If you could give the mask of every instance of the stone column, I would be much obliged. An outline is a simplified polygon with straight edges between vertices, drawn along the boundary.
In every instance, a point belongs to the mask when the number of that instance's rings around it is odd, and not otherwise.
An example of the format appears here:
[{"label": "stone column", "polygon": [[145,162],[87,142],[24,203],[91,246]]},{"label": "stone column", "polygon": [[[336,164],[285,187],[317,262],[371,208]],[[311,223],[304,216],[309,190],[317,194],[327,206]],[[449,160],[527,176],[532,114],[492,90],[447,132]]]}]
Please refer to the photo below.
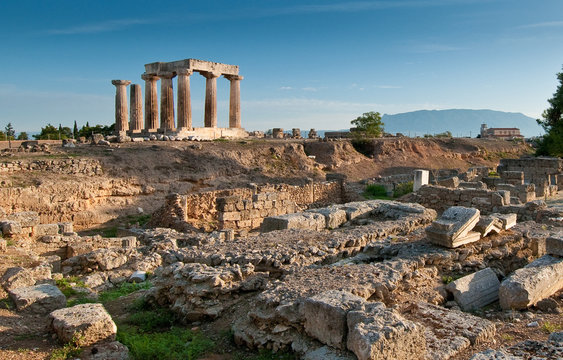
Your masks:
[{"label": "stone column", "polygon": [[133,84],[130,88],[130,131],[138,133],[142,130],[143,126],[142,98],[141,85],[137,84]]},{"label": "stone column", "polygon": [[129,127],[128,124],[128,111],[127,96],[126,87],[132,82],[128,80],[112,80],[112,84],[116,87],[115,112],[116,123],[115,127],[115,131],[118,133],[122,131],[127,131]]},{"label": "stone column", "polygon": [[211,72],[200,72],[206,79],[205,109],[204,126],[207,127],[217,127],[217,92],[216,79],[222,74]]},{"label": "stone column", "polygon": [[157,82],[160,77],[150,74],[145,73],[140,76],[145,82],[145,123],[144,130],[150,132],[156,132],[158,125],[158,105],[157,86]]},{"label": "stone column", "polygon": [[165,130],[175,130],[174,121],[174,100],[172,80],[175,74],[171,72],[165,72],[158,75],[161,77],[161,96],[160,129]]},{"label": "stone column", "polygon": [[192,130],[191,104],[190,91],[190,81],[189,77],[194,71],[187,69],[177,69],[178,81],[178,96],[177,103],[178,107],[177,112],[177,125],[178,129],[185,128],[188,130]]},{"label": "stone column", "polygon": [[230,82],[230,96],[229,119],[229,128],[241,128],[240,100],[240,82],[243,78],[243,76],[237,75],[224,75]]}]

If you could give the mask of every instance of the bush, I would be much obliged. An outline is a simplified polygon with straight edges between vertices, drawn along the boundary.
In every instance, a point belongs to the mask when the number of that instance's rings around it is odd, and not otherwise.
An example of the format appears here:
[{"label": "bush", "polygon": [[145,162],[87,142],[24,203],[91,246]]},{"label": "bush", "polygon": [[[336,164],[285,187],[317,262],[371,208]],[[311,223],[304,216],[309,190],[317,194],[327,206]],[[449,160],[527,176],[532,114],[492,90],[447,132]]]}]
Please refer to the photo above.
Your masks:
[{"label": "bush", "polygon": [[410,181],[410,182],[398,184],[395,188],[393,193],[393,197],[397,198],[407,194],[413,192],[413,181]]},{"label": "bush", "polygon": [[364,196],[369,199],[388,199],[389,197],[388,198],[387,192],[384,186],[380,185],[373,184],[369,184],[368,186],[367,184],[364,194]]},{"label": "bush", "polygon": [[143,289],[147,289],[151,287],[151,283],[148,281],[138,283],[129,283],[125,282],[116,288],[102,292],[99,296],[99,301],[104,302],[111,301],[123,296],[127,295],[139,290]]}]

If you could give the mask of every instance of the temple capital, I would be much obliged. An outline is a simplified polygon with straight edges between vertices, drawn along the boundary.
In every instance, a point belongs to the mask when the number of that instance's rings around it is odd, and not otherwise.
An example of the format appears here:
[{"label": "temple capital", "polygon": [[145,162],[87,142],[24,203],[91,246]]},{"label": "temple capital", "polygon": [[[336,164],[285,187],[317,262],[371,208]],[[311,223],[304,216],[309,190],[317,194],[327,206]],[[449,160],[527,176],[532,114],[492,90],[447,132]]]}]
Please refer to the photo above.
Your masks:
[{"label": "temple capital", "polygon": [[113,80],[111,81],[113,85],[118,86],[122,85],[126,86],[132,83],[128,80]]},{"label": "temple capital", "polygon": [[147,81],[156,81],[160,79],[160,77],[155,74],[142,73],[144,74],[141,75],[141,79]]},{"label": "temple capital", "polygon": [[200,71],[200,74],[206,78],[209,79],[217,78],[221,76],[222,74],[221,72],[211,71]]},{"label": "temple capital", "polygon": [[162,72],[158,73],[158,76],[163,79],[171,79],[175,77],[177,75],[173,72]]},{"label": "temple capital", "polygon": [[222,76],[225,76],[223,77],[231,81],[236,80],[243,80],[244,78],[243,76],[239,75],[230,75],[226,74]]}]

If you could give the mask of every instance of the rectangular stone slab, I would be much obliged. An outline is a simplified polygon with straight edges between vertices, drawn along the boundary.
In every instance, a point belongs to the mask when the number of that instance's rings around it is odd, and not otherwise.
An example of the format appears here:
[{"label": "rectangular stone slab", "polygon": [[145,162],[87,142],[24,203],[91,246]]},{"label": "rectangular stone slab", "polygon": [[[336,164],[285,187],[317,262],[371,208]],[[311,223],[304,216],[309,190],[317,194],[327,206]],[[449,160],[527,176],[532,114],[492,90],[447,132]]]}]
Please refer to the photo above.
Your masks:
[{"label": "rectangular stone slab", "polygon": [[435,244],[446,247],[450,248],[454,248],[470,243],[480,240],[481,234],[477,232],[471,231],[463,237],[460,237],[454,240],[442,239],[437,239],[429,236],[430,241]]},{"label": "rectangular stone slab", "polygon": [[517,214],[511,213],[507,214],[503,214],[496,213],[489,215],[498,219],[502,222],[503,228],[503,230],[507,230],[516,225],[517,219]]},{"label": "rectangular stone slab", "polygon": [[486,237],[489,233],[493,232],[498,234],[503,228],[503,223],[500,219],[490,216],[482,216],[477,224],[474,229],[476,231],[480,233],[482,237]]},{"label": "rectangular stone slab", "polygon": [[486,268],[479,271],[456,280],[447,285],[446,289],[454,295],[454,299],[460,306],[462,310],[467,311],[478,309],[491,303],[498,300],[498,295],[500,283],[494,271],[490,268]]},{"label": "rectangular stone slab", "polygon": [[499,300],[500,304],[503,309],[524,309],[535,304],[541,300],[551,296],[563,287],[563,258],[554,257],[549,255],[545,255],[526,266],[513,272],[511,275],[502,282],[499,291]]},{"label": "rectangular stone slab", "polygon": [[426,232],[429,238],[443,241],[446,240],[453,240],[465,237],[475,226],[479,220],[480,213],[478,209],[456,206],[448,208],[439,219],[426,229]]},{"label": "rectangular stone slab", "polygon": [[550,237],[546,239],[546,253],[550,255],[556,256],[563,257],[563,234],[558,234],[558,235]]}]

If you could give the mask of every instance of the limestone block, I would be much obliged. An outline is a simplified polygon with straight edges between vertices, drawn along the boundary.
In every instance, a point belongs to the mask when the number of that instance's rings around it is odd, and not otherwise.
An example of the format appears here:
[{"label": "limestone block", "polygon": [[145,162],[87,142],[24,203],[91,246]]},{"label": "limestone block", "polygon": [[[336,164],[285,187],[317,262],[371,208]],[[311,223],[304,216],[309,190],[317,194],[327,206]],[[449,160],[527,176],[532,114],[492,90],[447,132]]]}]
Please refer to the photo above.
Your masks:
[{"label": "limestone block", "polygon": [[60,222],[62,223],[58,223],[59,228],[59,232],[60,234],[71,233],[74,231],[73,228],[73,223],[71,222]]},{"label": "limestone block", "polygon": [[352,220],[361,217],[367,216],[374,209],[370,206],[368,206],[367,202],[357,202],[355,203],[348,203],[344,205],[344,206],[340,208],[345,211],[347,216],[347,220]]},{"label": "limestone block", "polygon": [[454,295],[454,299],[460,306],[462,310],[467,311],[478,309],[491,303],[498,300],[498,294],[500,283],[493,270],[489,268],[486,268],[477,272],[456,280],[447,285],[446,289]]},{"label": "limestone block", "polygon": [[423,185],[427,185],[428,184],[429,176],[429,171],[427,170],[414,170],[414,174],[413,191],[415,192],[419,190]]},{"label": "limestone block", "polygon": [[348,352],[340,351],[327,346],[323,346],[319,348],[312,351],[309,351],[303,355],[302,359],[305,360],[356,360],[357,358],[352,354]]},{"label": "limestone block", "polygon": [[78,337],[80,346],[88,346],[101,341],[111,341],[115,340],[117,328],[111,317],[102,304],[82,304],[53,311],[50,315],[51,321],[51,325],[61,342],[66,343],[74,339]]},{"label": "limestone block", "polygon": [[0,280],[0,284],[8,291],[21,287],[27,287],[35,285],[38,282],[52,279],[51,278],[51,267],[45,264],[29,269],[21,267],[16,267],[8,268]]},{"label": "limestone block", "polygon": [[458,177],[456,176],[450,178],[442,180],[437,182],[438,185],[450,188],[457,188],[459,185],[460,181]]},{"label": "limestone block", "polygon": [[559,234],[548,238],[547,237],[545,247],[546,245],[546,254],[554,256],[563,257],[563,234]]},{"label": "limestone block", "polygon": [[113,269],[119,267],[127,262],[127,257],[123,254],[117,251],[110,249],[101,249],[84,255],[89,264],[93,265],[97,264],[101,270],[105,271]]},{"label": "limestone block", "polygon": [[51,265],[52,273],[60,273],[61,271],[61,257],[57,255],[46,256],[45,259],[46,263],[49,264],[50,267]]},{"label": "limestone block", "polygon": [[347,215],[345,211],[341,209],[334,207],[327,207],[329,208],[312,209],[307,211],[310,212],[322,214],[325,218],[326,223],[325,227],[329,229],[335,229],[339,227],[347,221]]},{"label": "limestone block", "polygon": [[513,213],[504,214],[494,213],[489,216],[499,219],[502,223],[502,228],[503,230],[507,230],[516,225],[517,219],[517,214]]},{"label": "limestone block", "polygon": [[[112,341],[114,342],[97,344],[90,349],[89,348],[83,349],[80,355],[80,360],[126,360],[130,359],[129,354],[128,348],[124,345],[117,341]],[[92,351],[95,347],[96,351]]]},{"label": "limestone block", "polygon": [[1,229],[3,235],[6,236],[13,236],[18,235],[23,233],[23,230],[19,222],[11,220],[7,220],[0,222],[0,231]]},{"label": "limestone block", "polygon": [[307,334],[325,344],[336,348],[343,349],[346,347],[346,337],[348,332],[347,323],[347,313],[351,310],[360,307],[365,301],[363,298],[344,291],[331,290],[306,299],[304,303],[303,311],[305,319],[305,330]]},{"label": "limestone block", "polygon": [[24,311],[36,314],[46,314],[66,306],[66,298],[64,295],[56,286],[47,284],[43,284],[39,285],[27,287],[22,287],[14,289],[9,292],[11,298],[14,302],[18,311]]},{"label": "limestone block", "polygon": [[6,252],[7,250],[7,240],[2,238],[0,238],[0,252]]},{"label": "limestone block", "polygon": [[8,220],[12,220],[17,222],[23,227],[31,227],[36,226],[40,224],[40,218],[38,213],[33,211],[29,211],[25,212],[20,212],[9,215],[7,217]]},{"label": "limestone block", "polygon": [[239,212],[222,212],[220,213],[219,214],[219,221],[236,221],[241,220],[241,213]]},{"label": "limestone block", "polygon": [[35,236],[55,235],[59,234],[59,225],[57,224],[40,224],[36,226],[33,229],[34,236]]},{"label": "limestone block", "polygon": [[497,218],[490,216],[481,216],[479,221],[474,228],[474,230],[480,233],[483,238],[492,232],[498,234],[503,228],[503,224],[501,220]]},{"label": "limestone block", "polygon": [[480,213],[478,209],[455,206],[447,209],[438,220],[434,221],[430,227],[425,230],[428,237],[433,243],[444,246],[454,248],[470,242],[477,241],[480,237],[479,233],[471,232],[479,220]]},{"label": "limestone block", "polygon": [[370,303],[360,310],[350,311],[347,316],[347,323],[348,327],[347,348],[355,354],[359,360],[410,359],[426,359],[426,341],[423,328],[411,321],[405,319],[393,310],[387,308],[381,303]]},{"label": "limestone block", "polygon": [[261,232],[267,232],[276,230],[293,229],[315,230],[318,231],[325,228],[325,218],[323,215],[316,213],[298,213],[275,216],[265,218],[261,225]]},{"label": "limestone block", "polygon": [[535,304],[539,301],[550,296],[555,293],[563,287],[563,258],[557,258],[549,255],[545,255],[526,266],[513,272],[511,275],[502,282],[499,291],[499,298],[500,304],[503,309],[524,309]]}]

